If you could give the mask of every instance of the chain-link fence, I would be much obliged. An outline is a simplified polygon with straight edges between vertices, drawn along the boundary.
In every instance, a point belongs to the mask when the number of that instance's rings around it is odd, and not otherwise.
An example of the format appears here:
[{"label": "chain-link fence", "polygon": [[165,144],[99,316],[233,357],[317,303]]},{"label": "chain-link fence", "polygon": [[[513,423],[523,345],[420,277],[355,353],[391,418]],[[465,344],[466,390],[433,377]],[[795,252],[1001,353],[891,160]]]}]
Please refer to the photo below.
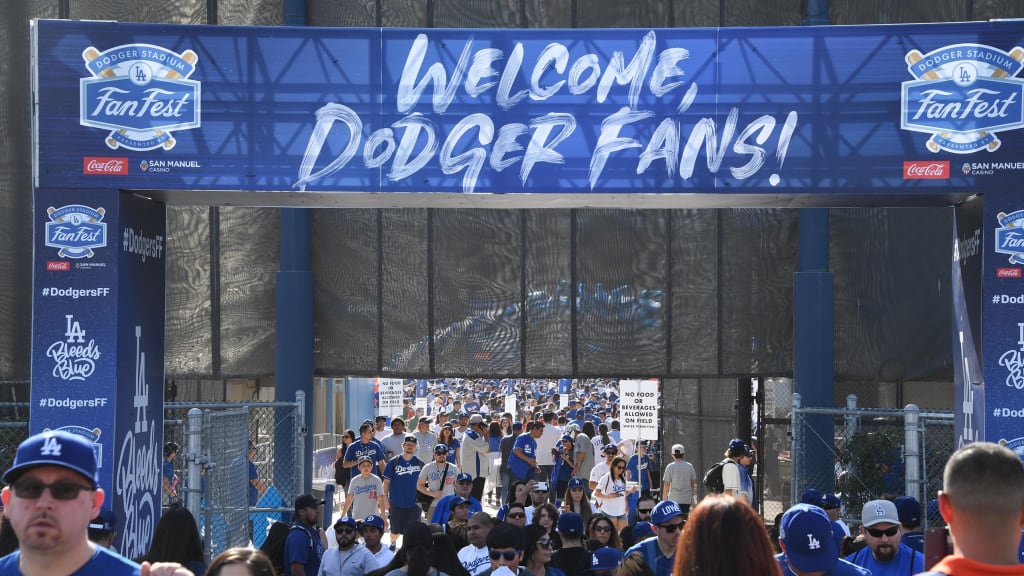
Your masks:
[{"label": "chain-link fence", "polygon": [[922,502],[922,528],[939,525],[943,522],[935,506],[931,504],[941,486],[943,466],[955,449],[953,412],[922,411],[912,404],[902,410],[858,409],[856,396],[849,396],[846,408],[801,407],[799,394],[793,394],[791,459],[787,467],[791,472],[789,502],[798,502],[805,489],[813,488],[823,492],[835,492],[843,502],[845,517],[858,521],[863,504],[872,499],[909,495]]},{"label": "chain-link fence", "polygon": [[[240,403],[165,403],[165,442],[175,441],[183,447],[175,464],[176,473],[184,480],[185,503],[201,525],[207,559],[230,546],[247,545],[250,541],[258,547],[265,539],[270,525],[276,520],[287,521],[293,509],[292,503],[304,484],[305,465],[303,455],[305,438],[303,397],[296,402]],[[255,467],[258,481],[266,489],[253,506],[250,496],[249,461]],[[250,456],[250,442],[255,452]]]},{"label": "chain-link fence", "polygon": [[28,432],[29,403],[21,402],[0,402],[0,471],[4,471],[12,466],[16,451],[21,442],[27,438]]}]

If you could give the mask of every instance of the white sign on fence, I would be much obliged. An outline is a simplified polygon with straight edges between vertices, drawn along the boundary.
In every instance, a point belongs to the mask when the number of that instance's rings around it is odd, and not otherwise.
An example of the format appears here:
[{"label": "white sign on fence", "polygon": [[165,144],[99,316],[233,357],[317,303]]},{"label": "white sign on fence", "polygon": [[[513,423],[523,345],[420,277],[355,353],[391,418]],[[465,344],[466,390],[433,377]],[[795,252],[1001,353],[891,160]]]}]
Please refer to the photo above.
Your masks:
[{"label": "white sign on fence", "polygon": [[657,440],[660,420],[659,415],[660,396],[658,380],[621,380],[620,385],[620,417],[621,435],[622,439]]},{"label": "white sign on fence", "polygon": [[381,378],[377,380],[378,396],[378,415],[390,417],[397,417],[403,415],[404,382],[400,379],[389,379]]},{"label": "white sign on fence", "polygon": [[505,412],[509,413],[513,415],[513,420],[518,420],[517,413],[517,400],[515,394],[510,394],[505,396],[505,400],[504,404],[505,408]]}]

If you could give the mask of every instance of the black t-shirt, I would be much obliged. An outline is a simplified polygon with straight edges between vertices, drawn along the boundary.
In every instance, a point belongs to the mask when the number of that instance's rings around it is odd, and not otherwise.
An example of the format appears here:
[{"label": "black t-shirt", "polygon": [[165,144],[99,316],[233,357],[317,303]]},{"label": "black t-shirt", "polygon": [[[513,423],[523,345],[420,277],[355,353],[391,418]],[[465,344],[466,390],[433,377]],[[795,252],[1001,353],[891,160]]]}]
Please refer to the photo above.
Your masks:
[{"label": "black t-shirt", "polygon": [[567,575],[579,574],[583,572],[591,569],[592,561],[592,554],[586,548],[582,547],[565,548],[563,547],[552,554],[551,566],[559,569]]}]

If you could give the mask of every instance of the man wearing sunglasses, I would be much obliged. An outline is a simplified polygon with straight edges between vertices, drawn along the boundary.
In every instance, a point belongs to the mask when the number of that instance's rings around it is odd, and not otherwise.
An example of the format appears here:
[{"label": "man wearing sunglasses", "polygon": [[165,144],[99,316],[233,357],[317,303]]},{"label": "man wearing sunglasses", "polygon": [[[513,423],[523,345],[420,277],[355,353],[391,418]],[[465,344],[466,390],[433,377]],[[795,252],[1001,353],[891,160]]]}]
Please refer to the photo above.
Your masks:
[{"label": "man wearing sunglasses", "polygon": [[527,576],[528,573],[525,568],[520,566],[525,545],[525,539],[522,528],[512,525],[498,523],[489,531],[487,538],[487,544],[490,561],[490,568],[482,573],[482,576],[489,576],[496,570],[503,566],[518,576]]},{"label": "man wearing sunglasses", "polygon": [[92,445],[82,437],[61,431],[48,431],[28,438],[17,449],[13,466],[4,473],[2,480],[6,485],[0,494],[6,515],[20,543],[20,549],[0,560],[0,574],[63,576],[73,574],[102,574],[106,576],[173,574],[183,575],[192,573],[177,564],[138,565],[88,540],[88,527],[91,520],[99,515],[105,494],[98,484],[96,459]]},{"label": "man wearing sunglasses", "polygon": [[353,517],[342,516],[334,524],[335,536],[338,546],[324,552],[317,576],[361,576],[377,568],[379,564],[373,553],[358,541],[358,523]]},{"label": "man wearing sunglasses", "polygon": [[636,541],[633,535],[636,525],[642,522],[650,523],[651,519],[651,513],[656,502],[653,496],[649,493],[644,493],[639,498],[636,508],[636,521],[620,530],[620,539],[623,549],[629,549]]},{"label": "man wearing sunglasses", "polygon": [[867,547],[847,557],[847,561],[868,569],[874,576],[899,576],[907,574],[916,574],[923,571],[924,556],[901,543],[902,532],[897,509],[893,502],[886,500],[874,500],[866,503],[862,510],[862,525],[861,529],[867,543]]},{"label": "man wearing sunglasses", "polygon": [[640,554],[647,566],[654,572],[655,576],[669,576],[673,573],[674,556],[685,521],[683,513],[678,504],[670,500],[666,500],[655,505],[651,512],[650,521],[654,528],[656,538],[649,538],[633,546],[626,551],[626,555],[636,552]]}]

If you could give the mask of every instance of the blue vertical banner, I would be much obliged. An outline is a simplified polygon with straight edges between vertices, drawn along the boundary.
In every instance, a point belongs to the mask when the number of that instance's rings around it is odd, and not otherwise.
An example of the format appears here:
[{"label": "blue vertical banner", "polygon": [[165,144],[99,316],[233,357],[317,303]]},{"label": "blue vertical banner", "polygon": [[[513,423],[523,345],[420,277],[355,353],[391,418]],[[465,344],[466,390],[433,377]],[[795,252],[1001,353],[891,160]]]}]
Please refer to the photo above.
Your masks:
[{"label": "blue vertical banner", "polygon": [[567,394],[571,393],[571,384],[572,380],[567,378],[563,378],[558,380],[558,392],[560,395]]},{"label": "blue vertical banner", "polygon": [[985,418],[984,439],[1005,444],[1024,457],[1024,273],[1024,200],[1017,191],[986,193],[984,200],[983,235],[985,239],[983,287],[983,353],[985,392]]},{"label": "blue vertical banner", "polygon": [[116,427],[114,500],[117,504],[121,539],[117,549],[126,557],[133,558],[148,552],[153,528],[160,514],[163,429],[165,239],[166,235],[164,204],[131,194],[121,194],[118,226],[110,235],[118,256],[117,368]]},{"label": "blue vertical banner", "polygon": [[981,314],[982,297],[981,293],[983,253],[982,220],[983,197],[979,197],[959,205],[954,210],[952,280],[953,314],[954,387],[955,435],[957,448],[985,437],[985,391],[981,352],[982,319]]},{"label": "blue vertical banner", "polygon": [[[30,433],[59,429],[81,435],[93,443],[100,467],[100,483],[106,494],[106,503],[119,517],[117,549],[125,556],[136,557],[147,552],[159,511],[161,445],[163,440],[163,375],[164,269],[163,265],[164,205],[111,190],[74,191],[44,188],[36,190],[33,320],[33,342]],[[142,238],[159,238],[159,248]]]}]

